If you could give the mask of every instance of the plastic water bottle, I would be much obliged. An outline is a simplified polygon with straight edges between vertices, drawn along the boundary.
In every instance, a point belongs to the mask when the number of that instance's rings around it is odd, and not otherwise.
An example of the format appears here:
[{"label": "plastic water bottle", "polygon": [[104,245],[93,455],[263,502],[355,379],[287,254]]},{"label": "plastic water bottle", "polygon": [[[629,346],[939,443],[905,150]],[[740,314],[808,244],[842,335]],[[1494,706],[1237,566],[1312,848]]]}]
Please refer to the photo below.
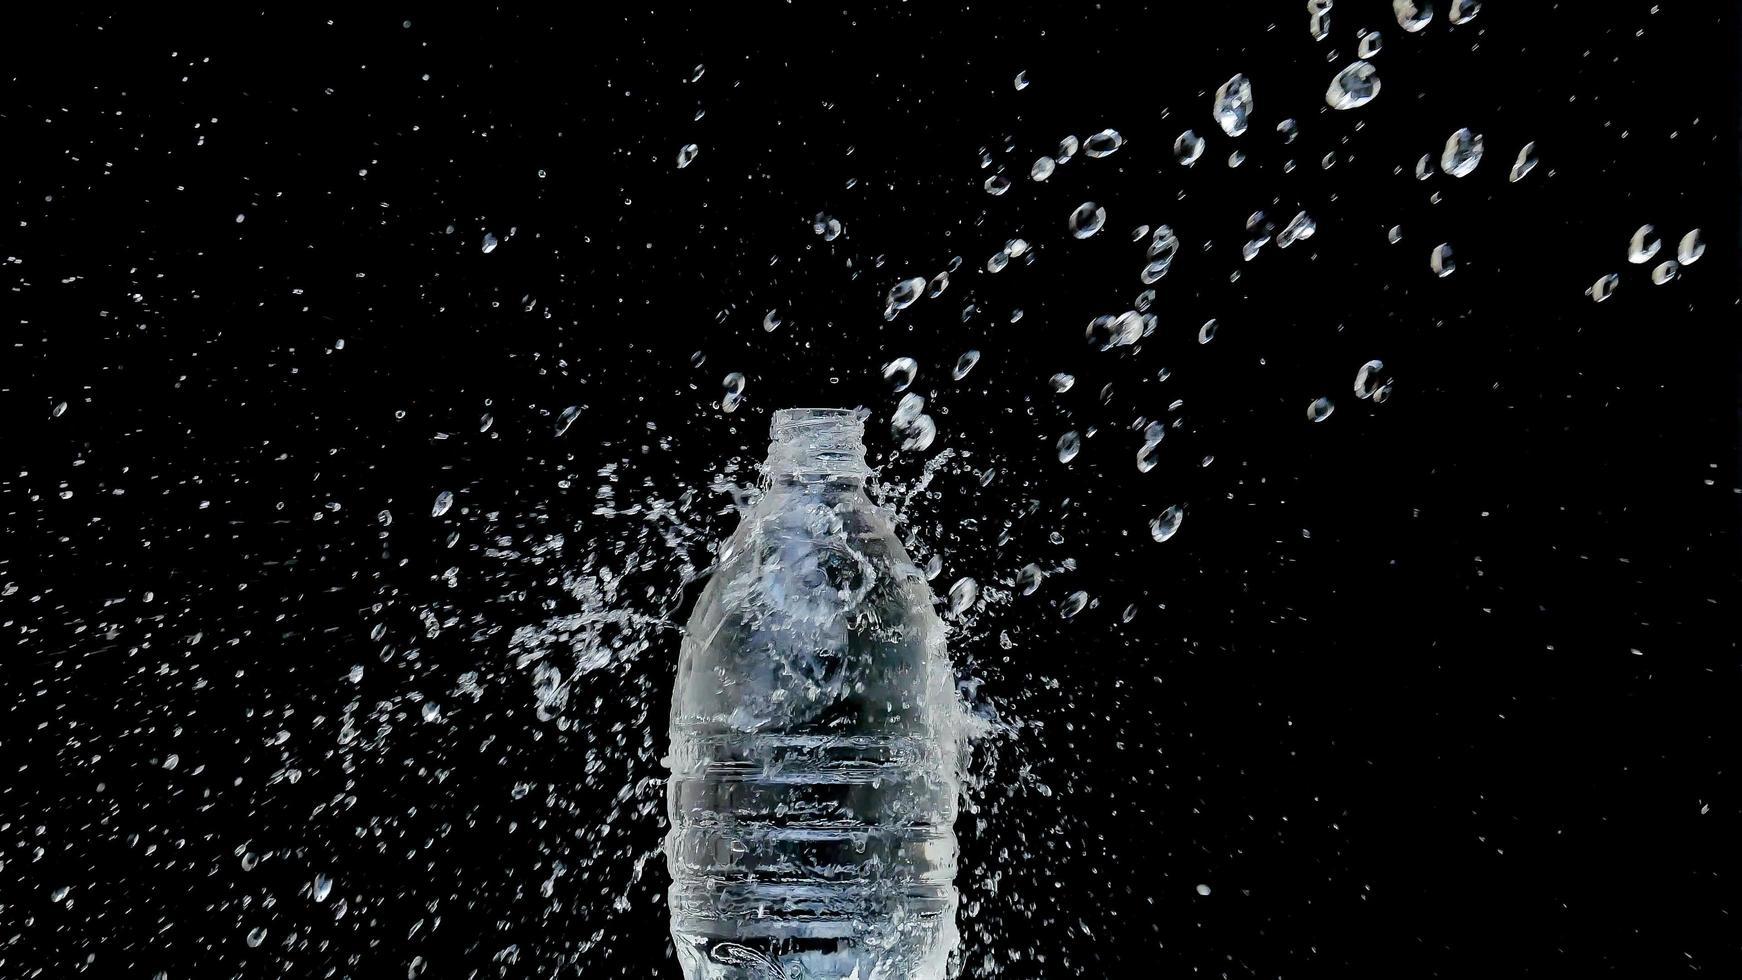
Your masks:
[{"label": "plastic water bottle", "polygon": [[774,413],[764,492],[720,551],[716,571],[697,602],[682,641],[671,715],[666,853],[673,882],[669,894],[672,936],[686,980],[939,980],[953,973],[957,942],[954,831],[963,748],[958,703],[943,632],[924,574],[907,556],[887,515],[866,497],[862,417],[849,410],[793,409]]}]

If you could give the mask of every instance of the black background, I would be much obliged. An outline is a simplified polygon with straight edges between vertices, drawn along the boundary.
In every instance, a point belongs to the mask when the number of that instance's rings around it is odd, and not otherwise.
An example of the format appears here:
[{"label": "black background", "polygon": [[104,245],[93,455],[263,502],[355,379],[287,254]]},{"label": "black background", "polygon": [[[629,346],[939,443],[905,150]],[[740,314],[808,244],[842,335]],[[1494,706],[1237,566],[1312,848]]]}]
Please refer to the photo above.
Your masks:
[{"label": "black background", "polygon": [[[1736,972],[1737,672],[1736,17],[1717,3],[1490,4],[1473,23],[1403,34],[1385,3],[1344,0],[1323,43],[1290,0],[1272,5],[890,6],[430,13],[301,7],[174,20],[153,12],[32,14],[9,32],[0,113],[6,301],[0,624],[9,640],[0,832],[0,975],[127,976],[677,976],[664,933],[660,752],[675,633],[663,628],[575,686],[563,727],[538,718],[509,634],[578,608],[561,574],[624,570],[611,603],[655,615],[676,606],[684,566],[733,523],[710,479],[748,481],[772,407],[864,404],[887,483],[905,485],[943,448],[956,453],[907,510],[920,548],[984,587],[953,648],[983,707],[1012,726],[963,826],[966,976],[1666,975]],[[1090,317],[1129,308],[1144,259],[1131,229],[1166,221],[1186,244],[1158,293],[1159,330],[1137,347],[1097,353],[1081,337]],[[928,454],[892,452],[883,362],[912,355],[941,436]],[[1703,227],[1708,253],[1661,288],[1623,257],[1632,230],[1650,221],[1667,241]],[[1325,109],[1324,85],[1354,55],[1356,27],[1381,29],[1380,97],[1347,114]],[[1483,132],[1488,155],[1472,177],[1414,180],[1413,163],[1461,125]],[[1240,262],[1245,216],[1263,209],[1278,226],[1303,208],[1319,222],[1314,239]],[[1255,122],[1237,142],[1214,130],[1209,94],[1235,71],[1253,77]],[[652,521],[596,513],[602,484],[616,503],[683,501],[680,545],[659,546]],[[1126,146],[1028,181],[1034,157],[1111,125]],[[964,257],[948,291],[884,321],[884,292]],[[1154,473],[1136,472],[1137,418],[1175,420]],[[1377,356],[1397,383],[1384,406],[1352,396],[1355,368]],[[1107,229],[1076,242],[1064,219],[1084,199],[1107,207]],[[1011,597],[1010,576],[1029,560],[1055,572],[1035,597]],[[1211,140],[1196,168],[1175,165],[1170,144],[1188,126]],[[1172,502],[1188,515],[1176,539],[1154,543],[1146,522]],[[1036,255],[993,276],[985,258],[1019,235]],[[745,407],[719,411],[721,377],[747,375]],[[1532,139],[1543,162],[1515,185],[1505,171]],[[1059,464],[1054,441],[1093,428],[1080,458]],[[983,149],[1016,186],[987,196]],[[1600,306],[1581,293],[1609,271],[1622,286]],[[1458,269],[1435,279],[1427,255],[1445,240]],[[846,224],[834,243],[811,231],[818,211]],[[961,383],[948,370],[969,347],[985,357]],[[1068,621],[1057,610],[1079,588],[1096,602]],[[535,563],[527,549],[556,532],[569,543]],[[483,679],[476,698],[449,693],[466,671]],[[353,698],[361,744],[337,738]],[[1338,407],[1318,425],[1304,411],[1323,394]],[[307,887],[323,870],[337,881],[324,904]]]}]

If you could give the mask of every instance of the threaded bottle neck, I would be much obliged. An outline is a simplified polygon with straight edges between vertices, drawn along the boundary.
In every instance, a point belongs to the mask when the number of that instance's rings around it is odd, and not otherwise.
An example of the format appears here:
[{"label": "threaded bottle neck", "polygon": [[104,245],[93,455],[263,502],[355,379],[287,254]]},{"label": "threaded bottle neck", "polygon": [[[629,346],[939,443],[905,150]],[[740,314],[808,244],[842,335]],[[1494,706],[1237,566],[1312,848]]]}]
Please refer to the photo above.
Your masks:
[{"label": "threaded bottle neck", "polygon": [[863,479],[868,473],[863,442],[864,416],[856,409],[802,408],[777,410],[773,414],[770,430],[771,442],[765,468],[770,478],[793,477],[812,479]]}]

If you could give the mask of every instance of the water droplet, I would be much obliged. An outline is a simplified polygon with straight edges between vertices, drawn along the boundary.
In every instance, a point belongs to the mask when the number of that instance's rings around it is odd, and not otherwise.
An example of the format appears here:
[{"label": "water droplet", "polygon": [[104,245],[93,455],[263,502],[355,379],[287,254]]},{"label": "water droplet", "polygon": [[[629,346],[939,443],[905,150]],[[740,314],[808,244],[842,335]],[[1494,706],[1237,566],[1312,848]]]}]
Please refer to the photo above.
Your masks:
[{"label": "water droplet", "polygon": [[1330,398],[1321,396],[1310,403],[1307,412],[1307,417],[1310,422],[1321,422],[1328,418],[1334,411],[1334,404]]},{"label": "water droplet", "polygon": [[923,452],[932,445],[937,435],[936,423],[930,415],[921,414],[905,431],[899,448]]},{"label": "water droplet", "polygon": [[1524,145],[1519,152],[1509,174],[1509,182],[1518,182],[1537,166],[1538,160],[1535,150],[1536,145],[1534,141]]},{"label": "water droplet", "polygon": [[1627,256],[1630,263],[1637,264],[1644,264],[1657,254],[1661,246],[1661,241],[1652,224],[1645,224],[1635,231],[1630,240]]},{"label": "water droplet", "polygon": [[1159,444],[1146,441],[1138,449],[1136,457],[1136,467],[1140,473],[1148,473],[1159,463]]},{"label": "water droplet", "polygon": [[1237,149],[1230,153],[1227,163],[1230,168],[1236,168],[1243,164],[1246,158],[1244,153]]},{"label": "water droplet", "polygon": [[1000,251],[992,255],[988,260],[986,266],[987,271],[991,273],[997,273],[1003,270],[1008,264],[1010,256],[1008,252]]},{"label": "water droplet", "polygon": [[1064,393],[1071,389],[1075,382],[1075,378],[1070,373],[1054,373],[1049,380],[1050,385],[1056,393]]},{"label": "water droplet", "polygon": [[948,592],[948,608],[950,616],[959,616],[973,606],[978,597],[979,590],[976,580],[971,577],[962,577],[951,586]]},{"label": "water droplet", "polygon": [[1287,248],[1295,242],[1311,238],[1316,231],[1316,224],[1305,211],[1300,211],[1277,236],[1277,243],[1279,248]]},{"label": "water droplet", "polygon": [[1196,887],[1197,894],[1201,896],[1207,896],[1211,894],[1211,887],[1206,884],[1198,884]]},{"label": "water droplet", "polygon": [[1061,463],[1069,463],[1079,454],[1081,447],[1081,437],[1075,430],[1064,433],[1057,441],[1057,456]]},{"label": "water droplet", "polygon": [[1679,264],[1674,260],[1668,260],[1661,263],[1653,269],[1651,276],[1652,282],[1657,285],[1662,285],[1676,278],[1679,272]]},{"label": "water droplet", "polygon": [[1601,277],[1590,287],[1586,291],[1586,295],[1590,296],[1595,302],[1602,302],[1608,299],[1613,293],[1619,282],[1619,274],[1610,273]]},{"label": "water droplet", "polygon": [[1276,130],[1283,138],[1285,144],[1293,143],[1298,135],[1298,124],[1294,118],[1286,118],[1277,124]]},{"label": "water droplet", "polygon": [[348,674],[348,680],[353,684],[358,683],[362,680],[365,674],[365,668],[361,665],[353,665]]},{"label": "water droplet", "polygon": [[58,401],[51,409],[51,418],[60,418],[65,414],[68,408],[68,403],[65,401]]},{"label": "water droplet", "polygon": [[895,310],[900,310],[909,307],[920,297],[927,285],[927,281],[922,277],[916,277],[899,282],[890,289],[887,296],[887,304]]},{"label": "water droplet", "polygon": [[1403,234],[1400,225],[1394,225],[1387,231],[1387,239],[1389,243],[1395,244],[1402,240]]},{"label": "water droplet", "polygon": [[1380,386],[1380,376],[1384,370],[1384,365],[1381,360],[1375,359],[1367,362],[1358,369],[1354,384],[1354,391],[1358,398],[1363,400],[1371,398]]},{"label": "water droplet", "polygon": [[1388,382],[1380,386],[1374,393],[1371,400],[1376,404],[1382,404],[1389,400],[1392,393],[1392,383]]},{"label": "water droplet", "polygon": [[1452,274],[1456,267],[1451,246],[1443,243],[1435,247],[1430,257],[1430,267],[1437,276],[1443,278]]},{"label": "water droplet", "polygon": [[1379,31],[1369,31],[1360,38],[1357,50],[1358,57],[1362,59],[1370,59],[1379,53],[1382,49],[1383,38]]},{"label": "water droplet", "polygon": [[492,233],[486,232],[483,238],[482,245],[482,250],[486,255],[492,252],[498,247],[498,238]]},{"label": "water droplet", "polygon": [[1183,166],[1192,167],[1205,151],[1206,142],[1191,129],[1187,129],[1178,136],[1173,145],[1173,150],[1177,161]]},{"label": "water droplet", "polygon": [[1082,611],[1088,605],[1089,597],[1085,591],[1075,591],[1068,596],[1061,605],[1060,611],[1062,618],[1069,619],[1074,617]]},{"label": "water droplet", "polygon": [[52,890],[50,894],[50,900],[54,903],[58,903],[64,900],[70,892],[70,886],[63,885]]},{"label": "water droplet", "polygon": [[695,159],[698,153],[698,148],[696,144],[691,143],[681,147],[677,158],[677,165],[678,169],[683,169],[690,165]]},{"label": "water droplet", "polygon": [[1217,89],[1213,109],[1213,117],[1227,135],[1236,137],[1244,134],[1248,127],[1248,119],[1253,103],[1252,89],[1249,79],[1243,74],[1236,74]]},{"label": "water droplet", "polygon": [[567,432],[581,412],[581,407],[577,405],[571,405],[564,409],[557,420],[555,427],[555,435],[559,437]]},{"label": "water droplet", "polygon": [[920,364],[909,357],[898,357],[883,366],[883,378],[894,387],[895,392],[905,392],[920,372]]},{"label": "water droplet", "polygon": [[740,372],[730,372],[723,380],[723,387],[727,394],[736,395],[741,395],[746,388],[746,377]]},{"label": "water droplet", "polygon": [[1348,110],[1363,106],[1375,99],[1381,88],[1381,82],[1373,65],[1363,60],[1357,60],[1340,71],[1333,79],[1326,93],[1326,101],[1331,108],[1338,110]]},{"label": "water droplet", "polygon": [[1052,157],[1042,156],[1036,160],[1031,169],[1031,178],[1035,181],[1045,181],[1054,171],[1056,166]]},{"label": "water droplet", "polygon": [[1155,289],[1145,289],[1137,295],[1134,301],[1134,308],[1140,312],[1147,312],[1157,296]]},{"label": "water droplet", "polygon": [[1480,0],[1451,0],[1448,13],[1449,23],[1456,25],[1466,23],[1475,18],[1480,11]]},{"label": "water droplet", "polygon": [[1015,77],[1014,82],[1014,86],[1017,91],[1021,91],[1027,88],[1030,84],[1025,71],[1021,71]]},{"label": "water droplet", "polygon": [[440,705],[435,702],[425,702],[421,707],[421,716],[424,722],[433,722],[437,720],[441,717]]},{"label": "water droplet", "polygon": [[1213,340],[1216,335],[1219,325],[1217,320],[1213,318],[1206,321],[1200,328],[1198,332],[1198,340],[1200,344],[1207,344]]},{"label": "water droplet", "polygon": [[937,554],[933,554],[928,558],[923,570],[924,576],[927,581],[932,581],[941,573],[942,567],[942,561],[941,556]]},{"label": "water droplet", "polygon": [[984,188],[986,192],[994,196],[1002,196],[1011,186],[1010,180],[1002,174],[993,174],[984,181]]},{"label": "water droplet", "polygon": [[957,381],[964,379],[979,362],[981,355],[979,351],[971,349],[961,355],[952,373],[953,379]]},{"label": "water droplet", "polygon": [[1092,135],[1084,141],[1083,148],[1085,155],[1091,158],[1102,158],[1112,154],[1121,148],[1123,141],[1121,134],[1113,129],[1109,128]]},{"label": "water droplet", "polygon": [[1100,230],[1106,219],[1105,209],[1090,201],[1082,204],[1073,211],[1068,220],[1068,226],[1073,236],[1079,239],[1086,239]]},{"label": "water droplet", "polygon": [[256,927],[247,934],[246,939],[247,945],[252,948],[257,948],[263,943],[267,935],[267,931],[266,927]]},{"label": "water droplet", "polygon": [[1706,249],[1700,229],[1696,228],[1686,233],[1680,240],[1677,251],[1677,257],[1681,265],[1685,266],[1693,264],[1702,257]]},{"label": "water droplet", "polygon": [[260,859],[258,855],[250,851],[243,854],[240,861],[242,867],[244,871],[251,871],[257,867]]},{"label": "water droplet", "polygon": [[1431,22],[1434,10],[1428,0],[1392,0],[1395,17],[1401,28],[1407,32],[1419,32]]},{"label": "water droplet", "polygon": [[1161,513],[1151,520],[1149,527],[1152,538],[1157,542],[1166,542],[1176,534],[1183,520],[1183,508],[1178,505],[1173,505],[1164,509]]},{"label": "water droplet", "polygon": [[1079,142],[1074,135],[1067,135],[1059,144],[1055,158],[1057,163],[1062,164],[1072,158],[1079,148]]},{"label": "water droplet", "polygon": [[1433,175],[1433,167],[1431,154],[1425,154],[1418,159],[1415,168],[1415,173],[1416,179],[1423,181],[1427,180]]},{"label": "water droplet", "polygon": [[311,891],[312,898],[317,903],[324,902],[330,894],[333,883],[331,878],[324,874],[317,874],[313,880]]},{"label": "water droplet", "polygon": [[1447,139],[1440,158],[1441,169],[1447,174],[1460,178],[1468,175],[1475,170],[1483,154],[1483,137],[1465,128],[1460,128]]},{"label": "water droplet", "polygon": [[1022,595],[1031,595],[1038,590],[1045,575],[1037,565],[1030,563],[1023,566],[1017,573],[1015,577],[1015,586]]},{"label": "water droplet", "polygon": [[432,518],[439,518],[448,513],[454,503],[454,495],[449,491],[444,490],[439,493],[434,502],[431,513]]},{"label": "water droplet", "polygon": [[1321,41],[1328,37],[1331,31],[1331,19],[1330,12],[1332,8],[1331,0],[1308,0],[1307,8],[1309,13],[1309,33],[1315,41]]}]

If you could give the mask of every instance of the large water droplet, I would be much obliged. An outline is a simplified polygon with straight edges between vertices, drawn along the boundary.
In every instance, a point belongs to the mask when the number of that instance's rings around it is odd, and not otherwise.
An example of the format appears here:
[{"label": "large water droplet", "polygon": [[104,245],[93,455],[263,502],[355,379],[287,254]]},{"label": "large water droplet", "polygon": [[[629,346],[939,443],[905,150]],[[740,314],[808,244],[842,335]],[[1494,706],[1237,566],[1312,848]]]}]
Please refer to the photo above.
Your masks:
[{"label": "large water droplet", "polygon": [[1459,178],[1466,176],[1475,170],[1481,159],[1483,152],[1483,137],[1466,128],[1460,128],[1447,139],[1440,158],[1441,169],[1446,173]]},{"label": "large water droplet", "polygon": [[1431,22],[1433,15],[1433,9],[1431,3],[1425,0],[1393,0],[1393,8],[1396,19],[1401,28],[1407,32],[1419,32]]},{"label": "large water droplet", "polygon": [[1206,142],[1191,129],[1187,129],[1178,136],[1173,145],[1173,149],[1176,159],[1181,165],[1189,167],[1195,164],[1205,151]]},{"label": "large water droplet", "polygon": [[1331,108],[1338,110],[1347,110],[1361,107],[1372,101],[1380,91],[1381,82],[1373,65],[1363,60],[1357,60],[1341,70],[1333,79],[1326,93],[1326,101]]},{"label": "large water droplet", "polygon": [[1661,263],[1652,270],[1651,277],[1654,284],[1662,285],[1676,278],[1679,272],[1679,264],[1674,260],[1668,260]]},{"label": "large water droplet", "polygon": [[1475,18],[1480,11],[1480,0],[1451,0],[1448,12],[1448,18],[1450,23],[1455,25],[1464,24]]},{"label": "large water droplet", "polygon": [[1115,130],[1110,128],[1089,136],[1083,145],[1084,154],[1092,158],[1102,158],[1112,154],[1121,148],[1123,141],[1122,136]]},{"label": "large water droplet", "polygon": [[1177,532],[1183,520],[1183,508],[1178,505],[1173,505],[1164,509],[1161,513],[1151,520],[1149,527],[1152,538],[1157,542],[1165,542],[1173,537]]},{"label": "large water droplet", "polygon": [[1064,433],[1057,441],[1057,456],[1061,463],[1069,463],[1079,454],[1081,447],[1081,437],[1075,430]]},{"label": "large water droplet", "polygon": [[1218,88],[1213,106],[1213,117],[1227,135],[1236,137],[1244,134],[1248,127],[1248,119],[1253,102],[1250,80],[1243,74],[1236,74]]},{"label": "large water droplet", "polygon": [[492,233],[486,232],[483,238],[482,245],[482,251],[486,254],[493,252],[498,246],[498,238]]},{"label": "large water droplet", "polygon": [[1093,235],[1101,229],[1105,222],[1106,216],[1105,209],[1090,201],[1080,205],[1073,211],[1068,220],[1068,226],[1073,236],[1079,239],[1085,239]]},{"label": "large water droplet", "polygon": [[1433,175],[1433,166],[1431,154],[1424,154],[1418,160],[1415,167],[1415,173],[1416,179],[1423,181],[1428,180]]},{"label": "large water droplet", "polygon": [[267,935],[267,931],[266,927],[256,927],[246,934],[246,944],[252,948],[257,948],[263,943]]},{"label": "large water droplet", "polygon": [[1286,118],[1277,124],[1276,130],[1283,138],[1285,144],[1293,143],[1298,135],[1298,125],[1293,118]]},{"label": "large water droplet", "polygon": [[692,143],[681,146],[677,159],[677,165],[678,169],[683,169],[690,165],[695,159],[699,152],[696,144]]},{"label": "large water droplet", "polygon": [[1063,618],[1069,619],[1074,617],[1087,607],[1089,600],[1087,593],[1079,590],[1071,593],[1060,606],[1060,613]]},{"label": "large water droplet", "polygon": [[1016,574],[1014,583],[1019,592],[1023,595],[1032,595],[1041,585],[1044,575],[1041,569],[1032,562],[1023,566]]},{"label": "large water droplet", "polygon": [[1451,245],[1443,243],[1435,247],[1430,257],[1430,267],[1437,276],[1442,278],[1450,275],[1456,268]]},{"label": "large water droplet", "polygon": [[432,518],[439,518],[448,513],[454,503],[454,495],[449,491],[444,490],[439,493],[434,502],[431,512]]},{"label": "large water droplet", "polygon": [[887,297],[887,304],[895,310],[904,309],[912,305],[922,294],[926,288],[927,282],[923,277],[916,277],[896,283],[889,291]]},{"label": "large water droplet", "polygon": [[1357,54],[1360,59],[1369,59],[1377,55],[1382,49],[1383,39],[1381,33],[1377,31],[1369,31],[1361,37],[1358,43]]},{"label": "large water droplet", "polygon": [[978,350],[970,349],[962,354],[952,372],[953,379],[959,381],[965,378],[977,364],[982,356]]},{"label": "large water droplet", "polygon": [[1536,145],[1534,141],[1525,144],[1519,152],[1509,174],[1509,182],[1518,182],[1537,166]]},{"label": "large water droplet", "polygon": [[311,891],[312,899],[317,903],[324,902],[330,894],[333,883],[331,878],[324,874],[317,874],[313,880]]},{"label": "large water droplet", "polygon": [[1328,418],[1334,411],[1334,404],[1330,398],[1321,396],[1310,403],[1307,410],[1307,417],[1310,422],[1321,422]]},{"label": "large water droplet", "polygon": [[1031,178],[1035,181],[1045,181],[1054,172],[1056,165],[1052,157],[1042,156],[1037,159],[1031,169]]},{"label": "large water droplet", "polygon": [[1703,256],[1706,247],[1699,228],[1688,231],[1680,240],[1677,251],[1677,257],[1681,265],[1685,266],[1693,264]]},{"label": "large water droplet", "polygon": [[1600,278],[1590,287],[1586,291],[1586,295],[1590,296],[1595,302],[1603,302],[1611,296],[1619,283],[1620,278],[1618,274],[1611,273]]},{"label": "large water droplet", "polygon": [[994,196],[1001,196],[1010,188],[1011,184],[1010,180],[1002,174],[994,174],[986,179],[984,186],[985,191]]},{"label": "large water droplet", "polygon": [[1060,164],[1065,163],[1072,158],[1079,148],[1079,140],[1073,135],[1068,135],[1060,141],[1055,158],[1056,162]]}]

